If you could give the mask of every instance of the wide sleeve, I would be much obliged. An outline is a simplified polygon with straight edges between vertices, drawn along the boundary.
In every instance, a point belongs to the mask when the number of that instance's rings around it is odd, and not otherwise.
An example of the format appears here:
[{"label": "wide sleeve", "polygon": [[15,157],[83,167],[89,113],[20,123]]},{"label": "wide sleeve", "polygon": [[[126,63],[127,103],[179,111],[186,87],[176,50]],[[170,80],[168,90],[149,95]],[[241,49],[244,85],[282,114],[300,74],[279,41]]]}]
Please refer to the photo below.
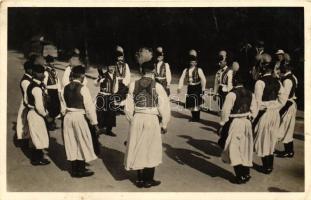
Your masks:
[{"label": "wide sleeve", "polygon": [[85,76],[82,83],[84,86],[87,86],[88,80],[87,82],[87,77]]},{"label": "wide sleeve", "polygon": [[27,89],[30,84],[30,82],[26,80],[23,80],[21,84],[24,96],[23,95],[23,100],[25,104],[28,104],[27,93]]},{"label": "wide sleeve", "polygon": [[166,73],[167,85],[170,86],[172,78],[171,75],[170,67],[168,63],[165,64],[166,68]]},{"label": "wide sleeve", "polygon": [[125,103],[124,111],[127,119],[131,122],[132,119],[134,114],[134,98],[133,100],[134,96],[133,97],[134,85],[135,87],[134,83],[131,83],[129,86],[129,91],[126,98]]},{"label": "wide sleeve", "polygon": [[187,69],[184,69],[184,70],[179,80],[178,89],[181,89],[182,88],[184,84],[184,80],[186,75]]},{"label": "wide sleeve", "polygon": [[156,90],[158,97],[158,109],[159,113],[162,118],[162,127],[165,128],[166,128],[170,120],[171,115],[171,111],[169,98],[162,85],[156,83]]},{"label": "wide sleeve", "polygon": [[256,117],[258,113],[258,109],[259,111],[256,99],[254,94],[252,94],[252,99],[250,109],[251,115],[253,118],[257,118]]},{"label": "wide sleeve", "polygon": [[226,96],[222,109],[221,114],[221,118],[220,125],[224,125],[229,119],[230,114],[235,102],[236,98],[236,97],[235,93],[231,92],[229,92]]},{"label": "wide sleeve", "polygon": [[228,84],[227,89],[229,93],[232,89],[233,87],[232,79],[233,81],[233,71],[231,70],[229,70],[227,74],[228,79],[227,86]]},{"label": "wide sleeve", "polygon": [[283,93],[283,97],[285,101],[287,101],[289,97],[291,90],[293,86],[292,81],[288,79],[287,79],[283,81],[283,89],[284,87]]},{"label": "wide sleeve", "polygon": [[201,82],[202,90],[204,91],[206,87],[206,78],[202,69],[200,67],[198,70],[198,74],[200,78]]},{"label": "wide sleeve", "polygon": [[127,63],[125,65],[126,72],[125,73],[125,78],[123,80],[123,84],[127,86],[129,85],[131,80],[131,76],[130,69]]},{"label": "wide sleeve", "polygon": [[260,107],[262,103],[262,98],[265,85],[265,83],[263,81],[259,80],[255,83],[255,91],[254,89],[255,98],[257,102],[258,107],[260,108]]},{"label": "wide sleeve", "polygon": [[89,89],[85,86],[84,85],[81,89],[81,94],[83,97],[83,102],[85,109],[86,115],[92,125],[97,125],[98,122],[97,121],[96,108],[91,96]]},{"label": "wide sleeve", "polygon": [[47,85],[48,80],[49,76],[49,73],[46,71],[44,71],[44,78],[43,82],[46,87]]},{"label": "wide sleeve", "polygon": [[67,83],[68,85],[70,81],[69,78],[71,72],[71,68],[69,66],[65,69],[62,80],[63,86],[63,87],[67,85]]},{"label": "wide sleeve", "polygon": [[217,95],[218,92],[219,84],[219,77],[220,73],[218,71],[215,76],[214,85],[214,91]]},{"label": "wide sleeve", "polygon": [[44,106],[42,90],[40,88],[36,87],[32,90],[32,95],[34,96],[35,102],[35,108],[38,113],[42,116],[45,117],[47,114],[46,110]]}]

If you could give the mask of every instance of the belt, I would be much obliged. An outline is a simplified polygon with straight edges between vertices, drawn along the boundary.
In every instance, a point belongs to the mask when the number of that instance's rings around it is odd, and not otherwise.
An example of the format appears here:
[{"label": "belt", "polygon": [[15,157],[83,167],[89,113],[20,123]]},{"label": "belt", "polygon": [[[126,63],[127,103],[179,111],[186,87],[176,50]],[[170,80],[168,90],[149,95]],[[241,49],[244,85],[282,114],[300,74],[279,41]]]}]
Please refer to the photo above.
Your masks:
[{"label": "belt", "polygon": [[55,83],[54,85],[47,85],[46,88],[49,89],[58,89],[58,87]]},{"label": "belt", "polygon": [[156,79],[163,80],[167,79],[165,78],[167,77],[156,77]]},{"label": "belt", "polygon": [[201,82],[191,83],[189,81],[189,85],[197,85],[201,84]]},{"label": "belt", "polygon": [[244,118],[249,116],[250,114],[250,112],[246,112],[248,113],[233,114],[229,114],[231,115],[228,117],[233,118]]},{"label": "belt", "polygon": [[100,91],[99,94],[108,95],[112,95],[112,93],[109,93]]}]

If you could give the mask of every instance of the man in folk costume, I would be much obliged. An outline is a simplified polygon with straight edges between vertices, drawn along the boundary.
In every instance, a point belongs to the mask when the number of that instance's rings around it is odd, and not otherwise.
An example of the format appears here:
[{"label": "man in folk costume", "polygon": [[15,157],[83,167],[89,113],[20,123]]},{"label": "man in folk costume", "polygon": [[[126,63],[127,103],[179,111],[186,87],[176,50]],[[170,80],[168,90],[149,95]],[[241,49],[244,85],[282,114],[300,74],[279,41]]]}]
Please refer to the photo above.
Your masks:
[{"label": "man in folk costume", "polygon": [[236,175],[236,179],[235,183],[239,184],[248,182],[251,177],[250,174],[250,167],[252,167],[253,155],[253,133],[251,121],[251,117],[256,117],[257,113],[257,103],[253,94],[243,86],[243,82],[241,76],[237,73],[233,81],[234,88],[230,91],[226,97],[222,110],[221,119],[220,125],[223,127],[221,136],[224,141],[222,148],[223,148],[222,158],[224,162],[229,163],[234,169]]},{"label": "man in folk costume", "polygon": [[44,83],[46,86],[48,95],[47,108],[49,114],[53,119],[53,121],[49,124],[48,125],[49,130],[54,130],[56,127],[55,119],[59,114],[60,116],[61,108],[61,100],[60,102],[61,94],[61,85],[58,76],[57,71],[56,71],[53,63],[55,58],[49,55],[44,59],[46,59],[45,72],[45,76]]},{"label": "man in folk costume", "polygon": [[206,79],[202,69],[198,67],[197,66],[197,53],[194,49],[189,52],[188,62],[189,60],[189,67],[183,70],[183,72],[180,78],[177,93],[180,93],[182,86],[183,88],[184,81],[188,86],[187,90],[185,108],[191,110],[192,115],[192,119],[189,121],[196,122],[200,121],[200,106],[202,103],[202,94],[205,89],[206,83]]},{"label": "man in folk costume", "polygon": [[27,120],[27,115],[29,110],[28,106],[27,89],[30,84],[32,81],[32,75],[33,71],[32,69],[33,63],[29,62],[31,61],[26,61],[24,64],[24,68],[25,72],[21,80],[20,81],[20,87],[22,95],[22,100],[18,111],[16,127],[16,131],[17,139],[21,140],[24,139],[28,139],[29,137],[29,132]]},{"label": "man in folk costume", "polygon": [[118,46],[117,45],[115,52],[114,58],[116,63],[115,64],[116,68],[115,71],[118,82],[118,91],[116,95],[115,94],[116,98],[117,104],[121,104],[119,105],[124,106],[124,101],[128,92],[128,87],[130,83],[131,77],[130,69],[128,65],[125,61],[124,56],[124,51],[122,47]]},{"label": "man in folk costume", "polygon": [[279,132],[280,118],[279,111],[283,104],[284,104],[283,89],[280,82],[276,78],[271,75],[274,69],[274,66],[271,62],[271,56],[268,54],[263,54],[263,61],[262,65],[264,73],[260,79],[256,81],[255,86],[255,95],[259,110],[258,114],[253,123],[255,139],[254,140],[254,145],[256,154],[262,159],[262,169],[263,173],[268,174],[272,173],[273,168],[274,152],[276,143],[279,136]]},{"label": "man in folk costume", "polygon": [[[233,87],[232,84],[233,70],[227,66],[227,61],[228,59],[226,51],[223,50],[219,52],[218,63],[218,64],[220,68],[217,72],[215,78],[214,89],[215,93],[220,95],[221,99],[221,108],[227,95]],[[217,97],[215,96],[214,96],[215,98]]]},{"label": "man in folk costume", "polygon": [[106,134],[114,137],[117,135],[112,132],[112,127],[116,127],[116,108],[114,104],[115,98],[114,96],[118,90],[118,83],[117,78],[115,72],[115,63],[110,63],[112,64],[108,64],[108,69],[106,72],[99,76],[95,83],[96,85],[100,87],[100,90],[97,96],[96,100],[97,118],[99,130],[100,129],[106,128]]},{"label": "man in folk costume", "polygon": [[48,114],[46,107],[46,100],[47,96],[43,82],[45,68],[41,65],[33,64],[33,81],[29,85],[27,89],[27,95],[29,111],[27,115],[28,124],[31,138],[34,148],[32,154],[31,163],[34,165],[46,165],[50,163],[50,161],[44,158],[44,154],[43,149],[47,149],[49,146],[49,137],[47,129],[45,120],[51,123],[52,119]]},{"label": "man in folk costume", "polygon": [[[70,83],[71,79],[71,72],[73,67],[82,65],[81,61],[80,60],[80,53],[78,49],[74,49],[73,52],[72,52],[68,62],[69,62],[69,64],[66,68],[63,75],[62,81],[63,87]],[[83,85],[87,86],[87,80],[86,77],[83,81]]]},{"label": "man in folk costume", "polygon": [[[142,70],[142,78],[130,84],[129,91],[125,105],[125,113],[130,123],[130,129],[127,142],[127,146],[124,165],[126,170],[137,170],[137,181],[136,183],[137,187],[143,187],[147,188],[158,185],[162,182],[154,180],[155,167],[157,167],[162,161],[162,148],[161,131],[166,134],[167,127],[170,117],[170,108],[169,99],[162,85],[155,81],[153,72],[154,66],[152,60],[152,52],[146,48],[141,48],[137,58]],[[158,115],[162,118],[161,123],[159,122]]]},{"label": "man in folk costume", "polygon": [[91,176],[95,173],[85,168],[86,163],[96,159],[97,157],[94,152],[92,138],[88,123],[86,117],[90,122],[96,131],[98,129],[97,124],[96,109],[91,96],[89,89],[83,84],[83,80],[85,77],[85,68],[82,66],[75,66],[72,70],[72,81],[64,87],[63,92],[63,98],[65,102],[66,109],[66,113],[64,118],[63,127],[63,136],[67,159],[71,164],[71,177],[82,177]]},{"label": "man in folk costume", "polygon": [[295,100],[296,100],[295,91],[297,89],[298,81],[294,74],[293,74],[291,70],[292,68],[289,62],[280,68],[281,72],[281,80],[283,85],[284,91],[284,96],[286,101],[285,105],[281,108],[280,113],[281,118],[280,131],[280,139],[281,141],[284,145],[284,151],[277,155],[279,157],[288,157],[290,158],[294,156],[293,133],[294,135],[295,122],[297,107]]},{"label": "man in folk costume", "polygon": [[163,49],[162,47],[158,47],[155,52],[155,57],[156,59],[154,72],[155,74],[155,80],[163,86],[166,91],[168,96],[170,95],[170,89],[171,79],[171,74],[170,67],[168,63],[164,62],[164,54]]}]

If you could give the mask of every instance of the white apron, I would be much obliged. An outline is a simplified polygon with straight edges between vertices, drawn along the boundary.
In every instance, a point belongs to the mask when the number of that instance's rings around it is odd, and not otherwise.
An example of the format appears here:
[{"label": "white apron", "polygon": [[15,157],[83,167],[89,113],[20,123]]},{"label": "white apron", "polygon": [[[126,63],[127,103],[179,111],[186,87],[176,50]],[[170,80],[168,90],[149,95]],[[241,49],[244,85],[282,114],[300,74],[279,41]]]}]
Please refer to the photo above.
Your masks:
[{"label": "white apron", "polygon": [[24,139],[29,138],[29,131],[27,119],[27,116],[29,109],[26,107],[25,106],[22,98],[18,112],[16,123],[16,129],[17,139]]},{"label": "white apron", "polygon": [[142,169],[146,167],[149,168],[158,166],[162,161],[162,147],[161,130],[158,117],[157,115],[141,113],[136,113],[133,118],[131,122],[131,126],[130,130],[125,158],[125,170],[137,170]]},{"label": "white apron", "polygon": [[84,113],[80,111],[71,111],[66,113],[63,124],[64,143],[67,157],[67,160],[71,161],[78,160],[84,160],[87,162],[89,162],[96,159],[97,157],[94,152],[91,134],[87,121],[86,121]]},{"label": "white apron", "polygon": [[222,154],[222,159],[225,163],[229,163],[232,166],[241,165],[250,167],[252,166],[253,156],[253,136],[252,125],[250,121],[248,119],[244,118],[235,118],[232,122],[229,129],[228,136],[223,153]]},{"label": "white apron", "polygon": [[293,100],[293,103],[283,115],[282,117],[281,115],[280,133],[280,140],[281,142],[286,144],[293,141],[294,130],[295,126],[296,117],[297,107],[296,103]]},{"label": "white apron", "polygon": [[49,137],[44,118],[40,115],[33,109],[30,109],[27,115],[28,124],[29,128],[30,135],[32,140],[32,142],[36,148],[37,149],[44,149],[49,147]]},{"label": "white apron", "polygon": [[279,137],[279,130],[280,120],[279,109],[275,108],[269,108],[261,117],[255,127],[254,132],[255,135],[254,146],[256,154],[260,157],[268,156],[273,154],[275,149],[275,146]]}]

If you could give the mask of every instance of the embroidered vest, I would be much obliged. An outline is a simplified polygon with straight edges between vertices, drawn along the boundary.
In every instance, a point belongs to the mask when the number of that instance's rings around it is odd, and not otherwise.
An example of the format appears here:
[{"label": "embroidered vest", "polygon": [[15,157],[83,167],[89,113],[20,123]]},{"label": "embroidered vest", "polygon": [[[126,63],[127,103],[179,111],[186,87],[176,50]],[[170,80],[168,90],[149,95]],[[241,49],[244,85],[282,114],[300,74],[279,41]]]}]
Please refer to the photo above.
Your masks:
[{"label": "embroidered vest", "polygon": [[189,68],[186,69],[186,74],[184,82],[189,84],[190,83],[197,83],[201,81],[201,80],[198,73],[198,67],[195,67],[191,74],[191,76],[189,76]]},{"label": "embroidered vest", "polygon": [[122,62],[117,62],[116,65],[116,76],[121,78],[125,78],[126,70],[126,63]]},{"label": "embroidered vest", "polygon": [[280,89],[280,84],[278,80],[275,78],[271,76],[273,75],[267,75],[269,76],[264,76],[259,79],[260,80],[261,80],[265,83],[265,87],[263,92],[262,101],[269,101],[276,100],[278,98],[278,94]]},{"label": "embroidered vest", "polygon": [[64,87],[64,99],[68,108],[71,108],[84,109],[83,98],[83,97],[81,94],[81,88],[83,87],[82,83],[78,82],[72,81]]},{"label": "embroidered vest", "polygon": [[231,111],[231,114],[240,114],[247,113],[251,110],[250,109],[252,98],[252,93],[248,90],[243,87],[237,87],[239,88],[234,88],[231,92],[235,93],[236,95],[236,99],[233,107]]},{"label": "embroidered vest", "polygon": [[228,73],[230,70],[230,69],[228,66],[222,73],[220,79],[220,84],[222,84],[227,85],[228,79]]},{"label": "embroidered vest", "polygon": [[[28,76],[24,74],[20,82],[20,88],[22,93],[22,97],[24,97],[25,94],[23,89],[22,86],[22,82],[25,81],[25,80],[30,82],[31,83],[32,82],[32,78],[31,78]],[[23,101],[24,103],[25,105],[25,100]],[[26,88],[26,92],[27,94],[27,90]]]},{"label": "embroidered vest", "polygon": [[163,61],[160,67],[159,74],[157,68],[157,62],[155,65],[155,77],[157,78],[158,77],[162,78],[166,78],[166,66],[164,62]]},{"label": "embroidered vest", "polygon": [[134,95],[134,99],[135,107],[157,107],[158,102],[157,98],[158,98],[155,87],[156,81],[151,78],[144,77],[139,80],[135,81],[135,86],[133,94]]},{"label": "embroidered vest", "polygon": [[114,90],[115,80],[116,80],[115,75],[114,73],[113,77],[114,75],[113,80],[107,71],[103,75],[103,79],[105,79],[101,82],[100,86],[100,90],[101,92],[110,93],[112,94]]},{"label": "embroidered vest", "polygon": [[54,68],[53,66],[52,68],[52,63],[50,66],[49,64],[46,68],[47,73],[48,71],[48,78],[47,85],[54,85],[56,84],[58,80],[57,79],[57,73],[55,69]]},{"label": "embroidered vest", "polygon": [[28,104],[34,107],[35,107],[35,99],[32,93],[33,89],[37,87],[38,88],[42,90],[42,98],[44,107],[46,108],[47,100],[47,95],[45,91],[45,87],[43,83],[39,84],[37,82],[33,81],[32,81],[29,86],[28,85],[27,92]]},{"label": "embroidered vest", "polygon": [[282,83],[287,79],[291,80],[292,82],[292,87],[288,98],[290,99],[291,98],[295,95],[295,91],[296,91],[298,85],[297,80],[297,78],[291,73],[289,74],[284,77],[282,77]]}]

